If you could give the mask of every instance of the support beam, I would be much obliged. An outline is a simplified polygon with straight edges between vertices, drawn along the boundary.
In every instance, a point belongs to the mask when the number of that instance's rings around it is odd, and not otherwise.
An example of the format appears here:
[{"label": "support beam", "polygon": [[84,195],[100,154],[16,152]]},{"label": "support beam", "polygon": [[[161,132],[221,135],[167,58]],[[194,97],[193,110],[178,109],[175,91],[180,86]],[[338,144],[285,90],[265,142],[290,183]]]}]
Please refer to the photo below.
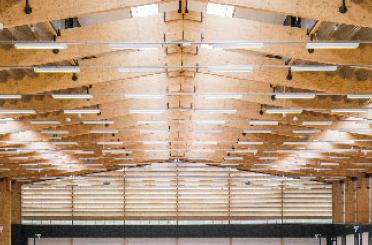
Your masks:
[{"label": "support beam", "polygon": [[10,179],[6,178],[1,180],[0,181],[0,226],[3,226],[3,230],[0,234],[0,244],[3,245],[10,245],[11,243],[11,207],[12,203],[11,196],[11,183]]},{"label": "support beam", "polygon": [[11,192],[12,200],[12,211],[11,209],[12,216],[11,223],[14,224],[21,224],[21,218],[22,220],[21,213],[21,188],[22,186],[20,182],[14,182],[16,183],[12,183],[12,194]]},{"label": "support beam", "polygon": [[343,181],[336,181],[332,183],[332,223],[334,224],[340,224],[344,223],[344,185]]}]

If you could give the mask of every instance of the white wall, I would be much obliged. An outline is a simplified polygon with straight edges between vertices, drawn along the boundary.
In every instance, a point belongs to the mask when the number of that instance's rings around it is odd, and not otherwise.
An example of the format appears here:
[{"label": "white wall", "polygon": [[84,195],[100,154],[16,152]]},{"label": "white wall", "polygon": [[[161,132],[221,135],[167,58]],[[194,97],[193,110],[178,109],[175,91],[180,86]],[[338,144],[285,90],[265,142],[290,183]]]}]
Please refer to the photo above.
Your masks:
[{"label": "white wall", "polygon": [[[46,238],[36,239],[36,245],[212,245],[269,245],[319,245],[318,240],[313,238],[300,238],[302,239],[287,238],[283,239],[283,243],[282,244],[279,238],[267,238],[263,239],[259,238],[234,238],[230,240],[229,238],[182,238],[178,239],[172,238],[127,238],[129,239],[113,238],[105,239],[99,238],[77,238],[73,239],[69,238],[54,239]],[[29,239],[28,245],[34,245],[33,239]],[[326,244],[324,239],[321,244]]]}]

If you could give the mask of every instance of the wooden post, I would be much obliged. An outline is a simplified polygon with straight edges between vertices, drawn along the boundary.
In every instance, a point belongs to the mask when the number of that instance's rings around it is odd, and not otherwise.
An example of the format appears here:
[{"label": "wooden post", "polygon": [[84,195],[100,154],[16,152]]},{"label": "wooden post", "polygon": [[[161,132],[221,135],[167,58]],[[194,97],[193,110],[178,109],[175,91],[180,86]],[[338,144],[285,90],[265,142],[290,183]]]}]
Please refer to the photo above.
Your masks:
[{"label": "wooden post", "polygon": [[21,224],[21,187],[22,187],[21,183],[17,182],[16,182],[12,184],[12,211],[11,209],[12,216],[11,223],[14,224]]},{"label": "wooden post", "polygon": [[369,222],[369,188],[368,177],[364,176],[363,176],[359,178],[358,178],[357,182],[356,191],[356,221],[357,223],[366,224]]},{"label": "wooden post", "polygon": [[353,179],[347,179],[345,182],[345,223],[355,223],[356,200],[355,195],[355,184]]},{"label": "wooden post", "polygon": [[344,195],[344,185],[342,181],[334,181],[332,185],[332,222],[335,224],[340,223],[344,223],[345,221],[344,202],[345,202]]},{"label": "wooden post", "polygon": [[11,243],[11,181],[7,178],[4,179],[0,180],[0,225],[4,227],[3,228],[2,232],[0,235],[0,245],[10,245]]}]

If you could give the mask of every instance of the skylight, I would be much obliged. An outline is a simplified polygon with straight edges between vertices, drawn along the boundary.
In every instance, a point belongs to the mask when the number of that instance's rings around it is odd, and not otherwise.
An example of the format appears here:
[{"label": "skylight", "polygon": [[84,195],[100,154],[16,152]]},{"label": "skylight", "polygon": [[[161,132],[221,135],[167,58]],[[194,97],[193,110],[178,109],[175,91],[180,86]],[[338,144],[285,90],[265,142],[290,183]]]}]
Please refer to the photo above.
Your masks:
[{"label": "skylight", "polygon": [[134,18],[138,17],[142,17],[154,15],[157,15],[159,12],[158,4],[152,4],[150,5],[145,5],[136,7],[132,7],[131,9],[132,17]]},{"label": "skylight", "polygon": [[234,10],[234,6],[225,5],[212,3],[208,3],[207,8],[207,14],[222,16],[229,17],[233,17]]}]

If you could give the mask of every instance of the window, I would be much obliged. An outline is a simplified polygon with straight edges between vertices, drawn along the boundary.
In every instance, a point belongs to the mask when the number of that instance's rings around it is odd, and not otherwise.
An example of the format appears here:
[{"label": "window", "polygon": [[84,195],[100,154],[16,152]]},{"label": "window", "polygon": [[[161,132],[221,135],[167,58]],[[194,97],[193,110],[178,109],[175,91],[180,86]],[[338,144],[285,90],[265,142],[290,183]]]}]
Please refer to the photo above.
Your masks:
[{"label": "window", "polygon": [[208,3],[207,8],[207,13],[213,15],[224,16],[229,17],[233,17],[234,10],[234,6],[225,5],[210,3]]},{"label": "window", "polygon": [[132,7],[131,10],[132,16],[133,18],[140,17],[155,15],[157,15],[159,12],[158,4],[153,4],[149,5],[145,5],[136,7]]}]

